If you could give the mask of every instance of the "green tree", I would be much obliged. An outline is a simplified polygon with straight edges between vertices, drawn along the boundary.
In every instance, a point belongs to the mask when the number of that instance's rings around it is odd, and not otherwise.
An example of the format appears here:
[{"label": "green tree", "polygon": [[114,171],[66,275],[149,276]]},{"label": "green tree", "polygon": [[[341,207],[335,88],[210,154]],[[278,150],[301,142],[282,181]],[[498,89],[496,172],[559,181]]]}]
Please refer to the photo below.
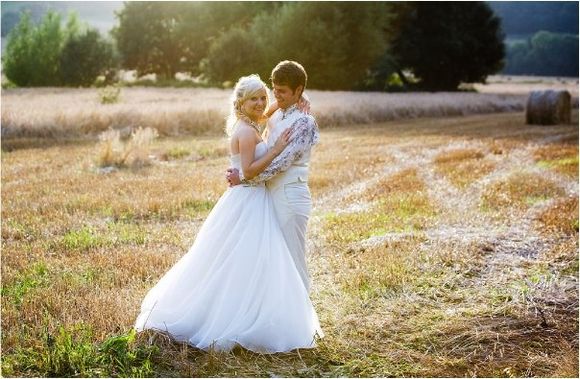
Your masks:
[{"label": "green tree", "polygon": [[365,78],[368,69],[386,49],[386,39],[383,29],[388,22],[386,3],[363,2],[359,3],[347,2],[321,3],[315,2],[293,2],[283,4],[280,8],[271,13],[263,13],[256,17],[250,29],[260,48],[260,58],[262,65],[257,70],[263,77],[268,78],[272,67],[279,61],[287,59],[299,61],[310,74],[307,85],[311,88],[328,89],[354,89]]},{"label": "green tree", "polygon": [[528,43],[524,42],[516,42],[506,47],[506,63],[502,73],[511,74],[517,74],[521,73],[520,69],[527,66],[528,59],[527,57],[529,50]]},{"label": "green tree", "polygon": [[578,76],[578,44],[579,40],[577,36],[566,34],[557,34],[544,31],[540,31],[531,38],[531,44],[532,50],[528,59],[536,62],[535,72],[538,75],[551,75]]},{"label": "green tree", "polygon": [[37,27],[32,24],[29,13],[25,13],[17,26],[9,34],[5,53],[3,57],[3,64],[6,77],[15,84],[21,86],[52,86],[60,84],[59,69],[59,56],[64,40],[64,36],[61,26],[61,19],[59,14],[49,11]]},{"label": "green tree", "polygon": [[[235,82],[240,77],[254,73],[260,62],[259,55],[259,49],[253,37],[249,31],[240,27],[233,27],[214,40],[209,50],[207,58],[204,62],[202,67],[204,72],[211,81],[215,82],[226,81]],[[266,80],[268,78],[261,78]]]},{"label": "green tree", "polygon": [[578,60],[578,36],[569,34],[552,33],[544,31],[540,31],[534,35],[525,42],[517,42],[510,45],[507,50],[507,64],[503,72],[507,74],[522,75],[570,76],[578,76],[579,69]]},{"label": "green tree", "polygon": [[[183,10],[182,21],[178,26],[177,34],[184,51],[183,61],[185,70],[193,75],[204,73],[219,81],[228,80],[225,76],[215,77],[220,69],[216,69],[211,72],[205,72],[209,67],[206,59],[211,55],[214,62],[218,59],[219,46],[229,42],[233,36],[229,30],[234,29],[238,30],[242,29],[247,30],[257,14],[274,11],[281,5],[275,2],[194,2],[188,4]],[[237,58],[229,56],[235,60]],[[232,67],[235,71],[237,68]]]},{"label": "green tree", "polygon": [[80,86],[89,86],[93,84],[98,76],[106,73],[114,65],[113,56],[113,48],[110,43],[101,38],[100,33],[94,29],[89,29],[83,33],[75,34],[69,38],[64,46],[60,56],[60,74],[62,81],[65,85]]},{"label": "green tree", "polygon": [[154,73],[166,78],[172,78],[176,72],[188,72],[195,76],[201,74],[201,62],[208,56],[211,45],[230,29],[237,27],[245,27],[251,23],[256,14],[264,10],[277,7],[276,2],[128,2],[118,14],[119,26],[113,30],[124,68],[137,70],[139,75]]},{"label": "green tree", "polygon": [[117,15],[120,24],[112,30],[120,53],[122,67],[128,69],[136,69],[139,75],[155,73],[164,78],[171,78],[184,67],[184,50],[177,32],[183,16],[184,10],[188,3],[174,2],[127,2],[122,10]]},{"label": "green tree", "polygon": [[113,46],[108,42],[103,40],[97,31],[79,24],[77,15],[73,13],[69,14],[66,26],[62,29],[60,15],[49,10],[37,26],[32,23],[30,13],[26,12],[22,15],[20,22],[9,34],[6,50],[2,57],[4,73],[8,79],[18,86],[47,86],[70,85],[88,85],[93,83],[96,77],[112,66],[113,61]]},{"label": "green tree", "polygon": [[399,69],[410,69],[420,80],[421,88],[432,91],[443,91],[456,90],[460,82],[484,82],[487,76],[502,69],[504,54],[503,35],[499,20],[485,2],[418,2],[406,4],[393,4],[396,13],[399,6],[405,9],[399,13],[401,29],[392,34],[392,44],[387,54],[391,55]]},{"label": "green tree", "polygon": [[31,74],[34,70],[34,63],[32,59],[32,52],[33,26],[31,20],[30,13],[24,13],[16,27],[8,34],[8,39],[5,53],[2,55],[3,71],[7,78],[15,84],[21,86],[27,86],[30,82]]}]

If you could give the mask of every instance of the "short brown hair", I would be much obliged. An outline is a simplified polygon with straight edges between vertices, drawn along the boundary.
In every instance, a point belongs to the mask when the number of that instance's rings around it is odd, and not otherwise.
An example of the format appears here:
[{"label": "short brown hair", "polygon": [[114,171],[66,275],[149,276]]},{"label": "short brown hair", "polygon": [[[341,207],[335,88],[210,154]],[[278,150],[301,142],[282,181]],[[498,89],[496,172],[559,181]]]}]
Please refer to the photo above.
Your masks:
[{"label": "short brown hair", "polygon": [[303,66],[297,62],[285,60],[277,64],[275,68],[272,71],[271,76],[271,80],[273,84],[280,85],[286,85],[292,89],[295,92],[298,87],[301,86],[305,89],[307,80],[307,75],[305,70]]}]

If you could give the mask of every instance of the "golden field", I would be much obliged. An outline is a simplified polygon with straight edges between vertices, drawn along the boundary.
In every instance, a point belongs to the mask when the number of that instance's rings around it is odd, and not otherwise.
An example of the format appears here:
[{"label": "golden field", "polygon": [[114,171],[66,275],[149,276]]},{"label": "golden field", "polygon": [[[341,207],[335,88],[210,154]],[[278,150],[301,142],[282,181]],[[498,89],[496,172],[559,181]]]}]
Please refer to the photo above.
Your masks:
[{"label": "golden field", "polygon": [[579,79],[571,77],[549,77],[527,76],[492,75],[487,78],[487,83],[483,84],[479,83],[470,86],[481,93],[523,94],[527,94],[532,91],[543,90],[549,89],[558,91],[565,90],[569,92],[573,98],[578,98],[578,89]]},{"label": "golden field", "polygon": [[[228,104],[231,89],[204,88],[168,88],[122,87],[110,88],[19,88],[2,90],[1,136],[19,146],[30,143],[30,139],[41,138],[67,139],[95,135],[110,128],[121,130],[126,136],[133,127],[154,128],[163,136],[176,136],[184,134],[201,135],[216,135],[223,131],[224,120],[229,111]],[[491,76],[486,84],[464,84],[465,92],[440,92],[435,94],[426,92],[400,93],[327,91],[307,90],[312,103],[312,111],[322,128],[355,124],[365,124],[422,117],[437,117],[519,111],[523,111],[530,91],[547,89],[566,90],[571,94],[573,107],[578,109],[578,78],[566,78]],[[111,104],[103,104],[102,100],[115,88],[119,90],[118,101]]]},{"label": "golden field", "polygon": [[[95,135],[110,128],[121,130],[126,135],[131,128],[148,127],[155,128],[162,136],[176,136],[184,134],[203,135],[216,135],[223,131],[225,119],[229,111],[228,104],[231,89],[121,87],[118,103],[101,104],[103,89],[74,89],[58,88],[10,89],[2,91],[2,137],[6,139],[26,141],[32,138],[77,138],[90,134]],[[440,93],[435,96],[429,93],[404,93],[400,94],[329,91],[310,90],[308,94],[312,102],[312,111],[322,127],[349,125],[355,123],[369,123],[421,117],[436,117],[524,110],[526,96],[520,94],[512,95],[473,93]]]},{"label": "golden field", "polygon": [[[321,92],[310,91],[315,115],[318,111],[322,142],[313,152],[310,183],[314,204],[308,235],[309,265],[313,281],[311,296],[326,335],[315,349],[266,356],[239,349],[229,353],[203,352],[168,341],[164,336],[146,333],[135,336],[130,332],[142,299],[149,288],[186,252],[206,216],[225,189],[224,171],[228,166],[226,139],[219,134],[229,91],[215,90],[165,90],[123,89],[121,104],[100,105],[92,90],[4,90],[2,97],[2,376],[345,376],[352,377],[391,376],[578,376],[578,110],[573,110],[573,125],[525,126],[522,107],[506,113],[492,105],[484,114],[473,114],[483,98],[469,102],[469,95],[402,95],[336,94],[336,100]],[[147,148],[152,162],[141,167],[103,170],[98,167],[102,147],[96,139],[76,138],[84,133],[105,130],[113,122],[118,126],[159,127],[161,136]],[[206,122],[197,135],[171,136],[193,128]],[[490,95],[495,99],[511,103],[510,96]],[[407,115],[393,116],[393,109],[407,109]],[[69,139],[63,136],[76,128],[83,130]],[[519,108],[526,102],[520,94],[514,101]]]}]

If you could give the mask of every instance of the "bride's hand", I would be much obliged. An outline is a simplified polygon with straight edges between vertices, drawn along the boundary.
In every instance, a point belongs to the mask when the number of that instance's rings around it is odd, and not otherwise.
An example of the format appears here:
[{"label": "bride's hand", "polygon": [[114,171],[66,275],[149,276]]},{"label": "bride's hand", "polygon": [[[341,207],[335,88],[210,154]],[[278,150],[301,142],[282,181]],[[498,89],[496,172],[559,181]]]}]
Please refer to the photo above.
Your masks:
[{"label": "bride's hand", "polygon": [[276,141],[273,147],[274,152],[278,155],[282,152],[289,143],[290,139],[291,131],[292,133],[291,128],[286,128],[281,134]]}]

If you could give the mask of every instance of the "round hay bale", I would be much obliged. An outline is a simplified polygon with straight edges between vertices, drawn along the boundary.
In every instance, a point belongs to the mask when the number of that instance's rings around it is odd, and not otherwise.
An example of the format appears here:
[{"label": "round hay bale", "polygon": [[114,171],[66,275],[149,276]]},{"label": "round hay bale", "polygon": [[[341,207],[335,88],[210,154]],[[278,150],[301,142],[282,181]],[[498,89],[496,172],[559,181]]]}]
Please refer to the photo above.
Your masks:
[{"label": "round hay bale", "polygon": [[530,124],[549,125],[571,123],[571,94],[567,91],[562,91],[546,90],[544,91],[532,91],[528,98],[526,109],[526,123]]}]

